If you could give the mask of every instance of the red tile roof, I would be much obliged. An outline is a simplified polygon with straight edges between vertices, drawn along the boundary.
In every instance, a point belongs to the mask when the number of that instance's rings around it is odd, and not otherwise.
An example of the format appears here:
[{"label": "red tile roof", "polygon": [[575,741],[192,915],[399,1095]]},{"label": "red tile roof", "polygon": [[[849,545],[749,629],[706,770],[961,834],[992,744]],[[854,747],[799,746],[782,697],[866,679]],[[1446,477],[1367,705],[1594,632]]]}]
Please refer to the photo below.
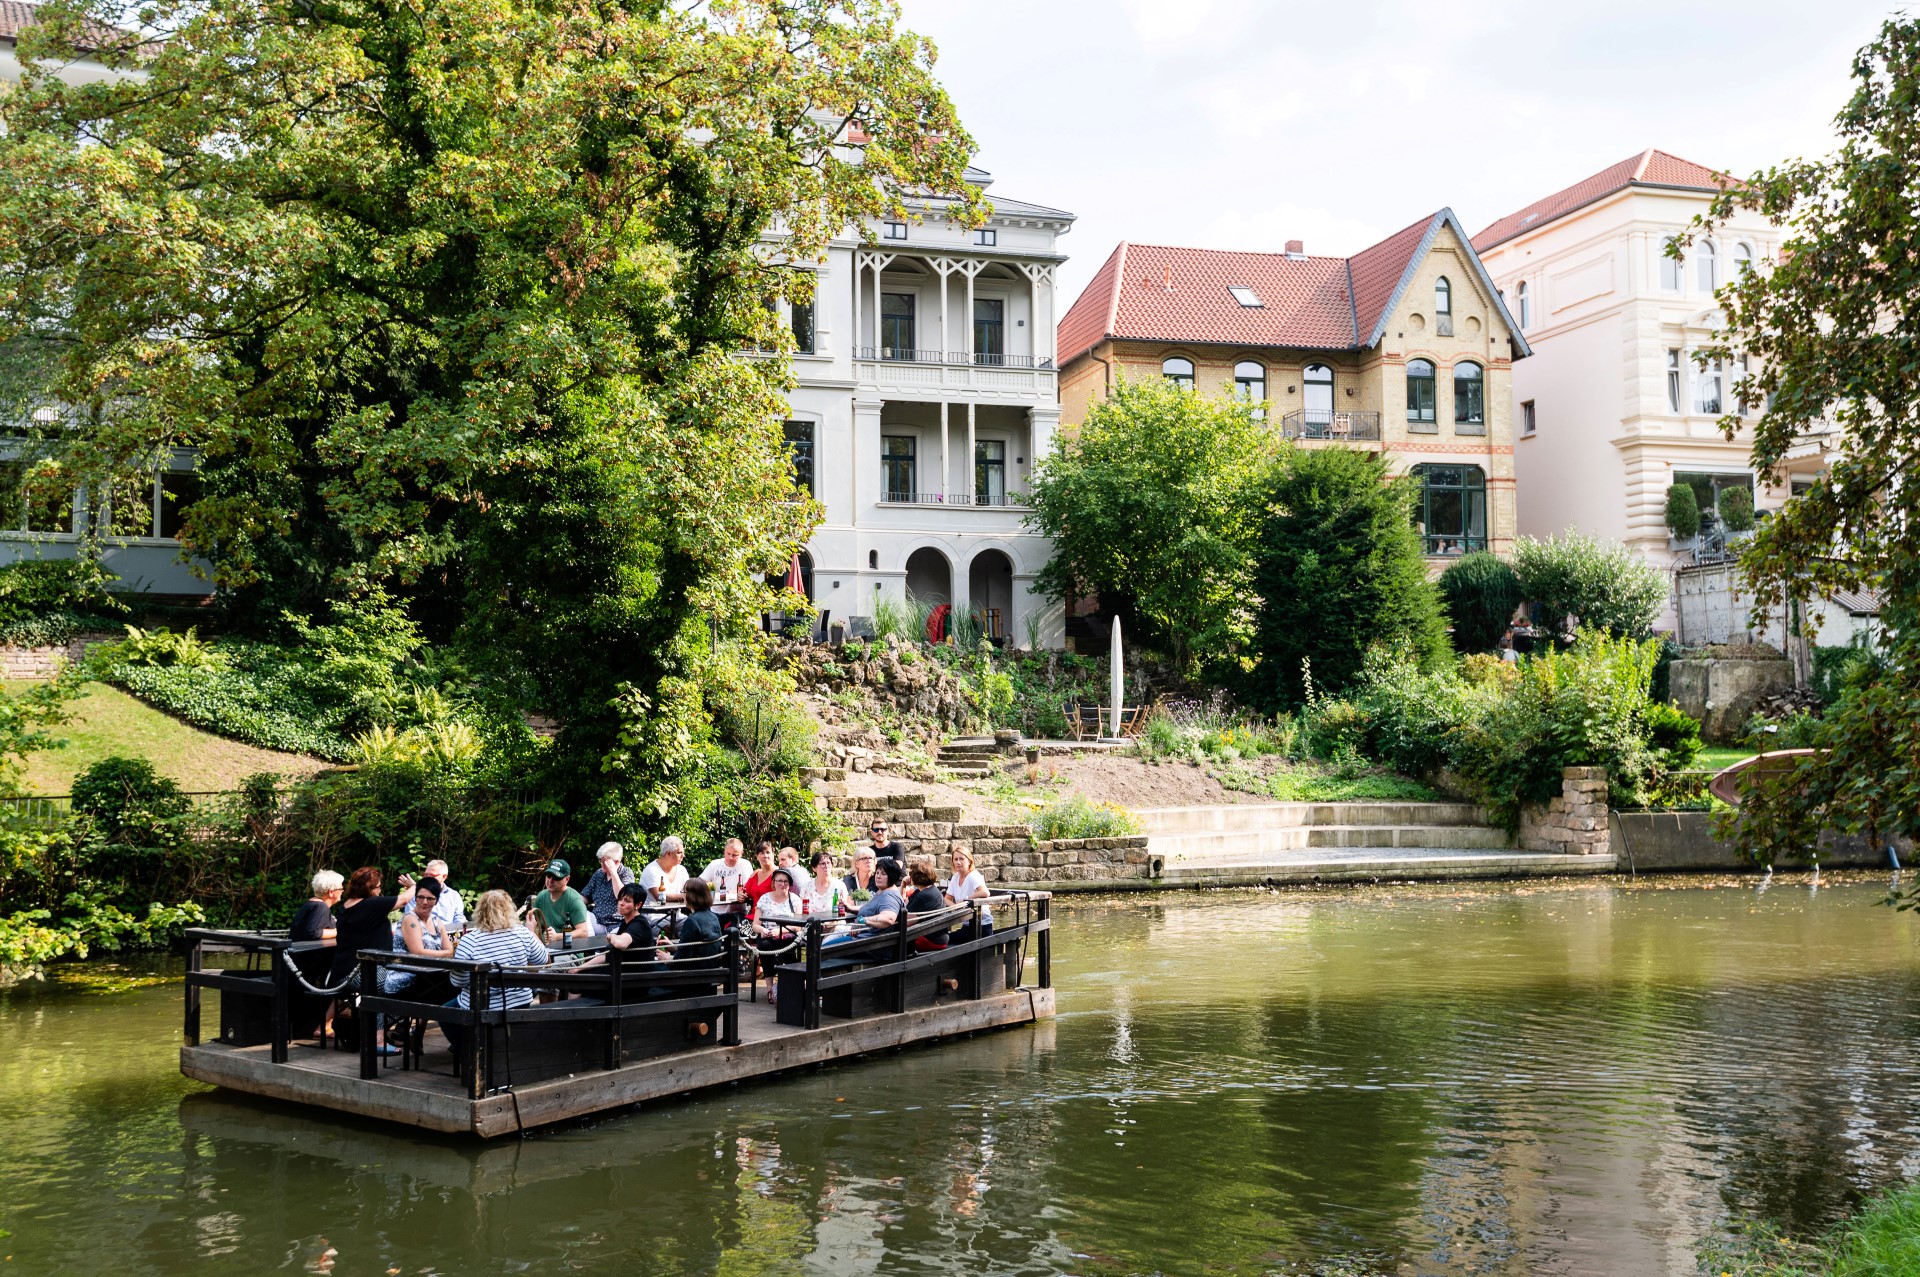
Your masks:
[{"label": "red tile roof", "polygon": [[[1451,223],[1463,242],[1467,237],[1450,210],[1443,210],[1350,257],[1292,257],[1283,253],[1219,251],[1121,242],[1061,321],[1056,340],[1061,365],[1108,338],[1309,349],[1357,349],[1377,343],[1388,312],[1441,225]],[[1252,289],[1261,306],[1244,307],[1227,291],[1234,286]],[[1487,295],[1496,294],[1482,272]]]},{"label": "red tile roof", "polygon": [[15,0],[0,0],[0,40],[12,41],[33,21],[35,6]]},{"label": "red tile roof", "polygon": [[1713,192],[1733,181],[1726,175],[1651,147],[1493,223],[1473,238],[1474,249],[1481,252],[1631,186],[1672,187]]}]

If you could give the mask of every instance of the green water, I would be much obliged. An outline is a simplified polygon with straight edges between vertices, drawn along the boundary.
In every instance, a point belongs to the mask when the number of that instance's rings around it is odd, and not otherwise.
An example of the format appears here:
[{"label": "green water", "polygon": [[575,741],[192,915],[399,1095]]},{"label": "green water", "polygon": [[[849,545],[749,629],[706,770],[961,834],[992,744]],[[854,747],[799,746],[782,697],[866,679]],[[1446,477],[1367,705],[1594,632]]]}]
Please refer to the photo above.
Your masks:
[{"label": "green water", "polygon": [[1262,1273],[1362,1253],[1383,1273],[1652,1274],[1692,1272],[1694,1244],[1731,1211],[1766,1214],[1805,1229],[1830,1221],[1875,1188],[1920,1173],[1920,956],[1915,919],[1873,906],[1885,882],[1589,883],[1135,897],[1059,908],[1057,1022],[839,1066],[481,1148],[211,1093],[176,1076],[179,985],[115,990],[105,966],[0,995],[0,1273],[118,1274],[333,1274]]}]

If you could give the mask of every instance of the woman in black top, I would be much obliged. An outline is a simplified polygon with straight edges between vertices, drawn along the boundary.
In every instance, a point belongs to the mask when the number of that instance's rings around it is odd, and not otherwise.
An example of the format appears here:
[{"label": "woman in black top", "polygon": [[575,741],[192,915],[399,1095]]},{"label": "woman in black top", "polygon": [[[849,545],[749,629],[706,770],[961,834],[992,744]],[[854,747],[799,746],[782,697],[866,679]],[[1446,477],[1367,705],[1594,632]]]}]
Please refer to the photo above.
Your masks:
[{"label": "woman in black top", "polygon": [[[409,902],[414,895],[413,880],[403,873],[399,880],[404,889],[399,896],[378,895],[382,882],[381,870],[370,866],[357,869],[349,879],[336,930],[336,947],[327,982],[336,986],[357,973],[358,953],[364,949],[392,950],[392,926],[389,915]],[[398,1054],[398,1048],[385,1046],[383,1033],[378,1050],[383,1054]],[[358,990],[356,982],[348,985],[348,990]]]},{"label": "woman in black top", "polygon": [[[930,863],[924,857],[915,857],[908,867],[907,876],[909,882],[907,909],[909,915],[937,913],[950,907],[945,897],[936,886],[937,878]],[[938,931],[914,938],[915,949],[922,951],[947,948],[949,936],[947,931]]]}]

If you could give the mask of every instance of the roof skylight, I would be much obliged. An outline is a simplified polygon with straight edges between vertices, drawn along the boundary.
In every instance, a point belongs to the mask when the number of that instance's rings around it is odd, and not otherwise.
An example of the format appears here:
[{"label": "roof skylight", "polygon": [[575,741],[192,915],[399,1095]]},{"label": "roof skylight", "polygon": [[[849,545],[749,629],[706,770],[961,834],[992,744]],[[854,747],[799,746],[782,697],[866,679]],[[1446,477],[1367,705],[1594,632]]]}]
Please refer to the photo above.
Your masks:
[{"label": "roof skylight", "polygon": [[1244,286],[1229,286],[1228,291],[1237,303],[1244,308],[1262,308],[1263,304],[1252,288]]}]

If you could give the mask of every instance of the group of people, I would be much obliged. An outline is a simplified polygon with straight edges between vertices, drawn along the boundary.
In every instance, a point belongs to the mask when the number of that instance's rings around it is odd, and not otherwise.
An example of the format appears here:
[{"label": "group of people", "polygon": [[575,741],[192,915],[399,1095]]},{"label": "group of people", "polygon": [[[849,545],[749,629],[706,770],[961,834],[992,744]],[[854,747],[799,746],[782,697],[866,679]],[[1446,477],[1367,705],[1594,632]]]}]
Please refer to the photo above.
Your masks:
[{"label": "group of people", "polygon": [[[722,855],[693,877],[685,866],[685,843],[675,835],[662,840],[657,857],[637,876],[624,863],[624,847],[607,841],[596,852],[598,866],[579,891],[571,887],[572,865],[557,857],[544,866],[543,887],[518,908],[506,891],[483,891],[469,917],[444,860],[429,861],[418,880],[402,873],[397,894],[382,894],[383,876],[378,868],[362,867],[347,878],[328,870],[313,875],[311,898],[296,912],[289,938],[334,945],[326,981],[348,994],[356,990],[358,951],[389,946],[396,953],[518,967],[546,965],[555,951],[597,935],[613,950],[652,949],[658,959],[705,960],[719,957],[728,927],[743,927],[767,973],[793,946],[797,930],[817,918],[835,921],[828,946],[904,924],[911,915],[934,913],[992,895],[966,850],[954,851],[949,874],[941,878],[930,856],[903,858],[884,821],[875,821],[844,875],[829,852],[817,852],[803,872],[798,849],[761,842],[750,865],[740,838],[727,839]],[[383,994],[413,992],[420,973],[383,967]],[[495,1008],[527,1006],[535,996],[530,988],[495,989],[488,1002]],[[448,1005],[469,1006],[466,973],[452,972],[454,996]],[[915,938],[920,950],[944,948],[951,936],[943,931]],[[992,932],[991,913],[983,905],[978,913],[980,934]],[[656,921],[647,913],[678,906],[679,918]],[[954,936],[973,938],[971,919]],[[399,1050],[380,1041],[375,1050],[391,1055]],[[328,1005],[325,1023],[329,1028],[338,999]],[[600,954],[582,966],[606,961]]]}]

